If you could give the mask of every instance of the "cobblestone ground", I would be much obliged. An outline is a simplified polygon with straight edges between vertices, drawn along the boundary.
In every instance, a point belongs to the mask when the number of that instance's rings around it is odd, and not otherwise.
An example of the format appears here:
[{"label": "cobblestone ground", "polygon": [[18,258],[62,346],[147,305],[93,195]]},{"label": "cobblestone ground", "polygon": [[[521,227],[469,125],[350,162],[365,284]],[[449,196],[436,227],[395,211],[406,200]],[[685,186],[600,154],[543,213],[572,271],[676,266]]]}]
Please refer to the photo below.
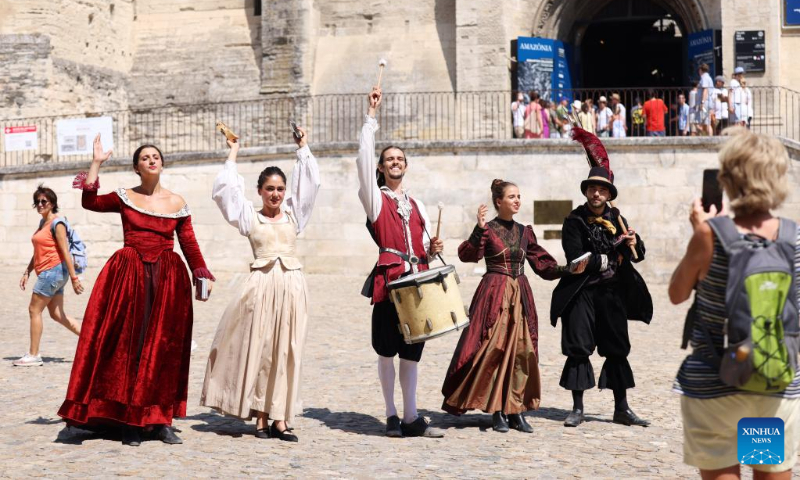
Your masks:
[{"label": "cobblestone ground", "polygon": [[[384,408],[376,371],[376,358],[370,346],[369,303],[358,294],[363,279],[322,276],[308,276],[312,301],[310,329],[304,362],[303,383],[304,415],[295,421],[300,444],[255,439],[253,424],[221,416],[197,405],[206,361],[218,320],[232,291],[244,276],[221,276],[208,304],[196,304],[194,338],[199,345],[192,356],[188,416],[175,422],[185,443],[176,447],[149,440],[137,448],[123,446],[118,439],[104,438],[76,429],[68,430],[55,414],[64,397],[77,338],[47,318],[42,346],[45,366],[28,368],[12,367],[12,360],[26,351],[28,344],[27,306],[31,293],[18,291],[16,268],[0,274],[3,288],[0,305],[5,331],[0,341],[0,476],[23,477],[133,476],[138,477],[209,477],[392,478],[433,477],[466,478],[671,478],[696,476],[695,470],[682,463],[682,438],[678,396],[670,392],[672,379],[684,353],[679,348],[684,309],[669,306],[664,286],[652,285],[656,316],[650,327],[638,322],[630,322],[633,350],[630,358],[638,386],[628,394],[631,405],[638,414],[653,421],[651,428],[627,427],[611,423],[613,399],[610,391],[589,391],[585,399],[588,422],[573,430],[561,426],[572,401],[568,392],[557,386],[563,361],[559,348],[560,332],[540,318],[540,345],[543,386],[542,409],[527,414],[535,434],[492,432],[489,414],[473,413],[458,417],[442,414],[440,387],[458,337],[454,334],[427,343],[420,367],[418,404],[423,414],[447,431],[444,439],[390,439],[383,437]],[[549,310],[549,299],[554,283],[533,280],[537,308],[543,318]],[[66,293],[67,312],[81,318],[88,296]],[[461,291],[467,303],[480,277],[465,277]],[[594,358],[595,371],[599,372],[602,360]],[[90,283],[97,272],[92,270],[86,276]],[[401,404],[399,385],[396,392],[398,408]]]}]

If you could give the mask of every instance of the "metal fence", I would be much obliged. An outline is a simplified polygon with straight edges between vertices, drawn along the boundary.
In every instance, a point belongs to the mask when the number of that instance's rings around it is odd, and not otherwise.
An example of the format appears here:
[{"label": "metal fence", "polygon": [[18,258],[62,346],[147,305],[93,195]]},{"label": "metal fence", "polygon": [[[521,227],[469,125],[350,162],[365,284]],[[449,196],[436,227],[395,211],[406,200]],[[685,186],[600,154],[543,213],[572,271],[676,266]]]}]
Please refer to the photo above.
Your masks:
[{"label": "metal fence", "polygon": [[[98,113],[0,120],[0,131],[16,126],[33,126],[37,128],[38,144],[34,150],[5,151],[5,142],[0,142],[0,169],[36,163],[58,163],[88,160],[90,155],[66,155],[58,153],[57,134],[58,122],[63,119],[108,116],[113,118],[114,148],[116,158],[128,157],[141,143],[157,144],[165,153],[204,152],[225,149],[224,138],[215,131],[215,122],[220,119],[240,136],[243,146],[265,146],[291,143],[288,120],[293,119],[307,128],[311,143],[356,141],[367,106],[365,94],[286,97],[237,102],[165,106]],[[483,91],[479,92],[442,92],[385,94],[378,118],[381,128],[378,134],[379,140],[397,142],[412,140],[433,141],[451,141],[513,138],[511,91]],[[800,93],[781,87],[751,87],[754,110],[750,128],[756,131],[800,140]],[[592,99],[596,105],[600,97],[617,93],[627,112],[628,136],[644,135],[644,131],[631,123],[631,114],[637,99],[646,100],[646,89],[619,88],[615,89],[580,89],[555,92],[556,98],[563,96],[570,101]],[[677,98],[679,94],[688,95],[688,87],[656,90],[669,109],[665,119],[668,135],[677,135]],[[91,137],[78,142],[91,142]]]}]

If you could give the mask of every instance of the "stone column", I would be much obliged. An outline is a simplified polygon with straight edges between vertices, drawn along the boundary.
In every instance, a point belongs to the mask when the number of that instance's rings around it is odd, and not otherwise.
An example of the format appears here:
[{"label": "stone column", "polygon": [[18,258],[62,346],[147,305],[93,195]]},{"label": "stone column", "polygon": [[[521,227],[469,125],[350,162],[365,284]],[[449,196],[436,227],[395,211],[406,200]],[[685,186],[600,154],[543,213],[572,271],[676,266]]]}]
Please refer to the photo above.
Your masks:
[{"label": "stone column", "polygon": [[313,0],[255,0],[262,1],[261,34],[262,45],[261,76],[261,94],[291,94],[306,95],[310,90],[310,84],[312,77],[313,54],[311,47]]}]

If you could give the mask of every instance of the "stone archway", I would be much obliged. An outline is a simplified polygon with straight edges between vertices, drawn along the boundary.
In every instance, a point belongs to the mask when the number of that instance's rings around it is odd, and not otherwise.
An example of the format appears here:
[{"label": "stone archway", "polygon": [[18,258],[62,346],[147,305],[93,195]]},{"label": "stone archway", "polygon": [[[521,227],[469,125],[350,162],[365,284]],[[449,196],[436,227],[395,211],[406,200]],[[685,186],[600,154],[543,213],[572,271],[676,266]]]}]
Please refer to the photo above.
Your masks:
[{"label": "stone archway", "polygon": [[[540,6],[534,18],[533,35],[539,37],[558,39],[579,46],[581,39],[581,30],[575,28],[576,24],[587,23],[612,0],[545,0]],[[667,10],[675,13],[687,34],[709,28],[709,22],[700,0],[652,0]]]}]

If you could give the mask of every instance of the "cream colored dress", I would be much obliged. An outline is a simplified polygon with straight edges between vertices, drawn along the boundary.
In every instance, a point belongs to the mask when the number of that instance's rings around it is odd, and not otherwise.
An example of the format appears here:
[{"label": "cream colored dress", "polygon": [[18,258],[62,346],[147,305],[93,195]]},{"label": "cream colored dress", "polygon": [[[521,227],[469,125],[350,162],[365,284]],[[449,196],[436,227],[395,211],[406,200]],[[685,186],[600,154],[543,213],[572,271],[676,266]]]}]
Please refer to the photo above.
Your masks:
[{"label": "cream colored dress", "polygon": [[235,162],[227,162],[214,183],[213,196],[226,220],[249,239],[255,257],[249,276],[224,312],[214,339],[208,361],[200,403],[228,415],[249,419],[259,412],[267,412],[272,420],[290,420],[302,410],[298,396],[303,348],[305,342],[308,319],[307,289],[300,262],[295,255],[295,240],[310,216],[319,186],[319,176],[316,161],[307,146],[297,151],[298,159],[292,176],[291,197],[286,200],[282,219],[272,221],[255,211],[252,203],[245,199],[243,178],[237,174]]}]

